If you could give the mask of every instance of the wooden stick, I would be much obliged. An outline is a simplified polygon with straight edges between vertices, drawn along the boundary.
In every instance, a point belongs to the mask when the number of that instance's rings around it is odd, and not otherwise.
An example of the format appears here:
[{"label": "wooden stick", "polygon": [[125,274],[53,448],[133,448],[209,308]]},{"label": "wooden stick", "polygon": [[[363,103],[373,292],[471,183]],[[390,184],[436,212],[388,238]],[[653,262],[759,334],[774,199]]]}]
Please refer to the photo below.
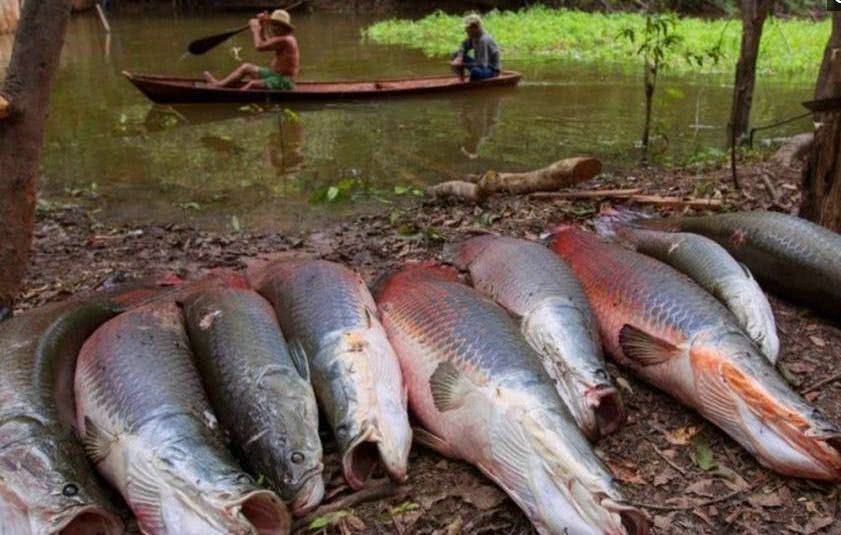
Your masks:
[{"label": "wooden stick", "polygon": [[632,189],[594,190],[559,192],[535,192],[529,196],[535,198],[556,199],[576,199],[599,198],[626,198],[642,192],[641,188],[634,188]]},{"label": "wooden stick", "polygon": [[839,372],[823,379],[808,387],[801,391],[801,395],[807,394],[817,390],[826,385],[841,379],[841,372]]},{"label": "wooden stick", "polygon": [[686,476],[686,471],[666,456],[664,452],[659,449],[654,443],[649,441],[649,443],[657,455],[663,459],[663,460],[684,477]]},{"label": "wooden stick", "polygon": [[678,197],[666,197],[654,195],[632,195],[627,198],[632,202],[643,204],[649,204],[667,206],[683,207],[706,208],[720,208],[723,204],[721,200],[715,199],[686,199]]},{"label": "wooden stick", "polygon": [[109,34],[111,33],[110,25],[104,12],[99,2],[96,2],[95,7],[98,14],[100,20],[106,33]]},{"label": "wooden stick", "polygon": [[381,499],[393,496],[408,491],[408,487],[404,486],[397,486],[389,480],[380,480],[361,490],[349,495],[340,498],[330,503],[322,505],[315,510],[303,517],[295,521],[293,525],[293,531],[309,525],[316,518],[345,509],[351,508],[362,503]]},{"label": "wooden stick", "polygon": [[776,204],[779,199],[779,194],[776,188],[771,181],[770,177],[765,173],[761,173],[760,176],[765,186],[768,193],[771,198],[772,203]]}]

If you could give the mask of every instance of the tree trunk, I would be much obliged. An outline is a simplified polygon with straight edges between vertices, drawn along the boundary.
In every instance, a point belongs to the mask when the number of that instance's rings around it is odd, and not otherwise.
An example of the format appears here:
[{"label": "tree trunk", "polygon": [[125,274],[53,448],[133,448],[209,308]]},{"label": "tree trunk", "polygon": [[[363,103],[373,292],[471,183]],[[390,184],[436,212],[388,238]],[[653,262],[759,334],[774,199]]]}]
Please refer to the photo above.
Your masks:
[{"label": "tree trunk", "polygon": [[750,123],[750,115],[755,82],[756,66],[763,27],[773,0],[741,0],[742,32],[740,55],[736,68],[734,88],[730,120],[729,135],[734,137],[738,143],[746,143]]},{"label": "tree trunk", "polygon": [[[841,110],[816,114],[816,126],[815,137],[809,157],[803,171],[803,202],[801,208],[801,215],[835,231],[841,231]],[[826,47],[815,91],[815,98],[826,98],[841,97],[841,13],[834,11],[832,32]]]},{"label": "tree trunk", "polygon": [[19,0],[0,0],[0,34],[15,32],[19,16]]},{"label": "tree trunk", "polygon": [[646,163],[648,159],[648,155],[650,138],[650,131],[653,102],[653,98],[655,90],[657,66],[653,66],[646,61],[644,75],[644,85],[645,107],[644,127],[642,137],[642,151],[641,162]]},{"label": "tree trunk", "polygon": [[57,67],[70,10],[70,0],[29,0],[24,4],[5,81],[0,92],[7,103],[5,118],[0,119],[0,308],[11,304],[19,291],[28,261],[31,244],[39,167],[51,82]]}]

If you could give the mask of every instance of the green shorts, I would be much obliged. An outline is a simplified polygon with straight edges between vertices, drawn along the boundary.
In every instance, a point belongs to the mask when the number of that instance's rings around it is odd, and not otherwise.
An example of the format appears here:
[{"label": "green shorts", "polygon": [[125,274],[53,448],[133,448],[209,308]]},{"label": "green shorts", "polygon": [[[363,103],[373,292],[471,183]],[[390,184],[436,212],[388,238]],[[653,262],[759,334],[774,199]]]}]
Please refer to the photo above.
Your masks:
[{"label": "green shorts", "polygon": [[266,85],[268,89],[275,90],[289,90],[294,89],[295,85],[293,80],[286,76],[273,71],[271,69],[264,67],[260,67],[258,73],[260,78]]}]

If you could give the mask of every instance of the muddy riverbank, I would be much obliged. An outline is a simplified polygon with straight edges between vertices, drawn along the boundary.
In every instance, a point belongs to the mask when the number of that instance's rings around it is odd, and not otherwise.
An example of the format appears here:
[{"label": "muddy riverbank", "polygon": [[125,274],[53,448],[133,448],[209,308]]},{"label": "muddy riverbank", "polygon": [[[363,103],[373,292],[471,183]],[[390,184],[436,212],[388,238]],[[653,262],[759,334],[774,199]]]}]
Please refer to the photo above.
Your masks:
[{"label": "muddy riverbank", "polygon": [[[170,270],[189,277],[215,267],[243,268],[254,257],[281,254],[311,254],[348,264],[361,271],[369,282],[408,261],[438,258],[443,244],[482,230],[535,239],[550,225],[562,222],[586,223],[599,209],[600,201],[547,200],[524,197],[498,197],[481,207],[419,199],[389,213],[362,216],[313,231],[292,234],[206,231],[183,224],[114,225],[98,222],[98,213],[69,205],[41,206],[33,255],[22,308],[60,299],[108,280]],[[610,364],[609,369],[621,387],[630,417],[624,429],[598,443],[597,451],[619,480],[629,499],[647,509],[660,533],[812,533],[841,531],[841,522],[835,521],[839,492],[832,486],[780,477],[763,468],[734,442],[693,413]],[[343,483],[332,439],[325,433],[328,486],[326,503],[339,511],[318,513],[300,526],[300,533],[527,533],[531,529],[526,519],[508,499],[475,470],[459,462],[449,461],[419,447],[412,453],[409,482],[404,486],[379,488],[372,501],[352,505],[355,496]],[[649,194],[719,198],[727,208],[794,210],[799,202],[799,172],[758,161],[741,171],[745,189],[738,193],[730,186],[727,169],[687,168],[671,171],[640,170],[599,177],[586,188],[639,188]],[[779,368],[786,378],[837,423],[841,423],[841,384],[831,381],[838,367],[841,328],[810,312],[773,298],[783,348]]]}]

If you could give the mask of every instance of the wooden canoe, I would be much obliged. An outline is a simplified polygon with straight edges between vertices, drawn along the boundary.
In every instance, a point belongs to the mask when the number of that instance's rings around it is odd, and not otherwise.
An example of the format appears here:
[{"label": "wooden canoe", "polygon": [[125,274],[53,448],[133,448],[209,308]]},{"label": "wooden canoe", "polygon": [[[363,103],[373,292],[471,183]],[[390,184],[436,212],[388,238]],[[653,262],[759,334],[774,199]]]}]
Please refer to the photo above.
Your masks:
[{"label": "wooden canoe", "polygon": [[204,80],[122,72],[147,98],[157,103],[256,102],[318,101],[388,97],[472,90],[495,87],[515,86],[521,80],[521,74],[514,71],[503,71],[498,77],[475,82],[463,82],[454,75],[371,81],[298,81],[295,89],[286,91],[270,90],[252,90],[244,91],[237,88],[216,88],[208,86]]}]

